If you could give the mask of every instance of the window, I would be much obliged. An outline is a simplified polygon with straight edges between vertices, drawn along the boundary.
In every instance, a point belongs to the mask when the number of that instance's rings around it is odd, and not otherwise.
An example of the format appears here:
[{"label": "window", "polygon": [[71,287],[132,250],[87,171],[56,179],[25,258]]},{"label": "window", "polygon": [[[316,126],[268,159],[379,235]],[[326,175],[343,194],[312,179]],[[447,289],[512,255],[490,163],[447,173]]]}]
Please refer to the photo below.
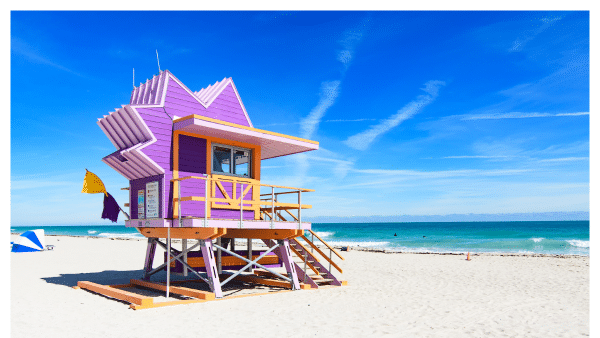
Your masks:
[{"label": "window", "polygon": [[213,145],[212,149],[213,173],[227,174],[244,177],[250,177],[251,159],[251,150],[247,149],[223,145]]}]

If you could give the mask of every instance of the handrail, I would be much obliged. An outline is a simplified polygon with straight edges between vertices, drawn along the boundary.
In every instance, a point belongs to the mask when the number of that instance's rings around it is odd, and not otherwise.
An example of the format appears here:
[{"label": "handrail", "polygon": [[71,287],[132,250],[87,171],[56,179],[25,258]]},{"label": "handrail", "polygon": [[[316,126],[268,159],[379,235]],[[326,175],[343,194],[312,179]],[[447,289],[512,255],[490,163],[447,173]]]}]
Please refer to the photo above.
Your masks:
[{"label": "handrail", "polygon": [[312,248],[313,248],[320,254],[333,266],[341,273],[343,273],[341,268],[334,262],[321,251],[314,243],[310,241],[303,235],[299,237],[303,238]]},{"label": "handrail", "polygon": [[[239,180],[224,178],[220,178],[216,179],[208,177],[187,176],[181,178],[171,179],[171,182],[181,181],[189,179],[215,180],[221,181],[225,181],[235,183],[237,183],[241,180],[254,180],[249,178],[242,178]],[[260,183],[255,184],[265,187],[269,187],[294,190],[296,191],[290,193],[294,193],[298,191],[307,192],[314,192],[314,189],[310,189],[290,187],[273,185],[266,184]],[[280,192],[275,194],[281,194]]]},{"label": "handrail", "polygon": [[316,237],[326,246],[337,255],[340,259],[345,260],[338,252],[327,243],[320,238],[317,234],[310,229],[308,229],[309,232]]},{"label": "handrail", "polygon": [[[275,208],[278,210],[287,210],[284,208],[292,208],[297,209],[298,204],[278,202],[271,203],[259,202],[261,201],[243,200],[244,205],[260,205],[269,206],[273,205],[281,208]],[[204,202],[206,197],[196,196],[187,196],[180,198],[173,198],[173,201],[177,202],[192,201],[197,201]],[[239,205],[239,199],[231,199],[212,197],[208,197],[209,202],[218,202],[222,203],[237,202],[235,206]],[[311,205],[301,204],[302,209],[311,209],[312,207]]]},{"label": "handrail", "polygon": [[[301,204],[301,192],[312,192],[316,190],[263,184],[258,180],[245,178],[214,176],[197,176],[191,175],[183,177],[170,179],[170,182],[176,183],[179,191],[181,191],[181,182],[185,180],[192,179],[204,180],[206,189],[205,196],[181,196],[173,197],[172,202],[180,206],[181,202],[188,201],[196,201],[205,203],[205,227],[208,220],[206,215],[209,213],[209,203],[211,208],[224,209],[240,209],[240,227],[244,218],[242,210],[255,211],[255,217],[259,217],[256,213],[267,215],[271,218],[271,228],[273,228],[273,222],[277,219],[287,221],[281,214],[280,211],[285,211],[292,216],[298,224],[298,229],[302,228],[301,209],[311,209],[313,205]],[[298,194],[298,203],[285,203],[277,201],[277,197],[282,194]],[[260,196],[269,196],[264,194],[260,194],[260,187],[267,187],[271,188],[271,198],[264,199]],[[233,195],[230,197],[221,183],[230,182],[233,186]],[[222,198],[216,196],[215,183],[223,195]],[[274,192],[274,188],[283,189],[289,189],[293,191]],[[242,187],[238,197],[236,193],[236,188],[240,183]],[[298,217],[289,212],[290,208],[298,211]],[[251,186],[253,190],[253,194],[246,194]],[[212,184],[213,192],[209,192],[208,186]],[[248,196],[250,199],[243,199],[243,196]],[[262,213],[270,209],[271,213]],[[259,188],[258,195],[254,193]],[[242,188],[246,186],[246,191]]]},{"label": "handrail", "polygon": [[[297,193],[299,189],[300,188],[288,188],[291,189],[297,189],[294,191],[290,191],[274,193],[274,195],[289,194]],[[315,190],[304,189],[300,191],[308,192],[312,192]],[[267,194],[262,194],[259,196],[271,196],[271,194],[269,193]]]},{"label": "handrail", "polygon": [[[303,258],[303,262],[306,262],[307,266],[316,274],[319,274],[319,271],[315,268],[313,264],[312,264],[306,260],[304,260],[304,256],[296,249],[295,249],[293,245],[289,245],[290,249],[299,257]],[[315,257],[314,257],[315,259],[317,258]],[[306,271],[305,274],[306,276]]]}]

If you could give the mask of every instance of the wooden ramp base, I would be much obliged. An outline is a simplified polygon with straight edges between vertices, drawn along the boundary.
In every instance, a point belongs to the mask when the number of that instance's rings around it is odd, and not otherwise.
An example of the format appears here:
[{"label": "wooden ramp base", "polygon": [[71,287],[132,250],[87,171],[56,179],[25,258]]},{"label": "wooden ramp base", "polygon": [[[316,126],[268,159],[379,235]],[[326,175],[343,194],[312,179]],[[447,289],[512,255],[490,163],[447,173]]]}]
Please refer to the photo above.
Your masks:
[{"label": "wooden ramp base", "polygon": [[[121,289],[139,287],[161,291],[166,291],[166,284],[141,280],[131,279],[129,284],[103,285],[87,281],[80,281],[72,289],[84,289],[112,298],[124,301],[130,303],[130,308],[136,310],[162,307],[176,305],[190,304],[218,300],[225,300],[229,299],[263,295],[284,292],[289,292],[291,287],[291,283],[278,279],[264,277],[274,277],[267,274],[256,273],[263,276],[261,277],[254,275],[239,275],[234,279],[249,283],[271,286],[286,288],[286,290],[264,292],[255,294],[235,295],[231,295],[220,299],[216,299],[214,293],[195,289],[178,286],[175,285],[190,282],[204,282],[199,280],[173,281],[169,289],[170,293],[192,298],[188,299],[159,302],[155,303],[152,297],[144,296]],[[311,289],[309,284],[300,283],[301,289]],[[347,285],[344,280],[343,285]]]}]

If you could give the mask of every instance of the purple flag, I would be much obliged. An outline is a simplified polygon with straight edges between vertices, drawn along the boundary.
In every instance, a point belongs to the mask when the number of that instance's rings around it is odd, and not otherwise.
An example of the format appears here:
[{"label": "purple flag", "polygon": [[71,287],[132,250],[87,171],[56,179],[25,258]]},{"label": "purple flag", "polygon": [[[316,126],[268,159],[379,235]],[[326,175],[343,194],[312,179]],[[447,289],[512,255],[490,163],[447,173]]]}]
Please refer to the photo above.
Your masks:
[{"label": "purple flag", "polygon": [[113,222],[117,222],[118,217],[120,209],[119,205],[113,197],[113,196],[108,193],[106,193],[104,197],[104,208],[102,214],[102,218],[105,219],[109,219]]}]

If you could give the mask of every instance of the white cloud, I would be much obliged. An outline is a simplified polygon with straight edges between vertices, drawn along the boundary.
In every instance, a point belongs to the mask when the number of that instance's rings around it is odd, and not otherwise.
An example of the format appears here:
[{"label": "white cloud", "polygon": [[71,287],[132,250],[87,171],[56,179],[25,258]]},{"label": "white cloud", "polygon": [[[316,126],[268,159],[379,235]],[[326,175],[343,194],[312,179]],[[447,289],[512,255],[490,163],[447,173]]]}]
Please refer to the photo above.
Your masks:
[{"label": "white cloud", "polygon": [[[320,123],[339,123],[354,122],[375,121],[378,119],[372,119],[362,118],[360,119],[337,119],[325,120],[321,120]],[[264,124],[257,127],[277,126],[294,125],[298,125],[303,124],[302,120],[297,122],[278,123]]]},{"label": "white cloud", "polygon": [[551,17],[547,18],[542,18],[540,21],[543,23],[536,29],[530,30],[526,32],[521,36],[514,41],[508,52],[517,52],[522,50],[528,42],[534,39],[538,35],[550,27],[556,22],[562,19],[562,17]]},{"label": "white cloud", "polygon": [[82,76],[82,75],[70,69],[59,64],[53,62],[48,59],[40,54],[38,50],[33,46],[18,38],[14,37],[11,40],[11,51],[24,57],[30,61],[35,63],[47,65],[70,73],[78,76]]},{"label": "white cloud", "polygon": [[74,185],[74,182],[58,181],[33,180],[32,180],[17,180],[15,181],[11,181],[11,190],[33,189],[37,189],[50,187]]},{"label": "white cloud", "polygon": [[342,62],[345,65],[349,65],[350,61],[351,61],[352,57],[351,51],[347,50],[343,50],[339,52],[338,53],[338,61]]},{"label": "white cloud", "polygon": [[531,169],[497,169],[489,170],[471,169],[455,170],[433,171],[405,170],[370,169],[358,169],[353,172],[368,174],[388,176],[405,177],[436,178],[463,177],[488,176],[501,176],[519,174],[534,171]]},{"label": "white cloud", "polygon": [[567,162],[576,161],[589,160],[589,157],[565,157],[563,158],[559,158],[545,159],[539,161],[541,162]]},{"label": "white cloud", "polygon": [[421,88],[429,95],[420,95],[401,109],[395,114],[377,124],[362,132],[349,137],[344,143],[350,147],[359,150],[366,150],[374,140],[379,136],[387,132],[397,126],[404,121],[411,118],[422,110],[426,106],[435,100],[438,95],[439,88],[446,84],[442,81],[433,80],[425,83],[425,88]]},{"label": "white cloud", "polygon": [[364,27],[369,23],[368,19],[366,19],[361,22],[357,28],[349,29],[344,32],[342,39],[338,43],[345,49],[338,51],[337,59],[344,65],[344,72],[346,71],[352,61],[354,52],[356,47],[363,37],[364,33],[363,27]]},{"label": "white cloud", "polygon": [[500,155],[465,155],[463,156],[447,156],[442,158],[447,159],[484,159],[503,158],[507,158],[510,156]]},{"label": "white cloud", "polygon": [[455,117],[458,117],[462,120],[477,120],[500,119],[517,119],[530,118],[553,117],[557,117],[584,116],[589,115],[589,112],[562,113],[555,113],[557,114],[550,113],[528,112],[529,113],[521,112],[510,112],[508,113],[479,114],[473,115],[455,115]]},{"label": "white cloud", "polygon": [[[302,119],[301,124],[301,133],[303,138],[309,139],[313,137],[328,109],[333,106],[341,90],[341,80],[335,80],[333,81],[323,81],[321,84],[319,101],[306,118]],[[368,23],[368,19],[364,19],[359,28],[346,30],[338,42],[344,49],[338,51],[337,60],[341,62],[344,67],[341,75],[344,76],[352,60],[355,49],[358,44],[362,39],[364,33],[363,28]],[[307,174],[309,166],[308,158],[305,154],[294,157],[297,164],[297,173],[300,182],[303,182]],[[346,177],[347,172],[351,169],[351,164],[338,164],[333,171],[336,176]]]},{"label": "white cloud", "polygon": [[317,105],[311,111],[307,117],[303,120],[301,125],[302,133],[302,137],[310,139],[313,135],[326,112],[335,102],[336,99],[339,94],[340,80],[336,81],[328,81],[322,82],[320,90],[320,99]]}]

